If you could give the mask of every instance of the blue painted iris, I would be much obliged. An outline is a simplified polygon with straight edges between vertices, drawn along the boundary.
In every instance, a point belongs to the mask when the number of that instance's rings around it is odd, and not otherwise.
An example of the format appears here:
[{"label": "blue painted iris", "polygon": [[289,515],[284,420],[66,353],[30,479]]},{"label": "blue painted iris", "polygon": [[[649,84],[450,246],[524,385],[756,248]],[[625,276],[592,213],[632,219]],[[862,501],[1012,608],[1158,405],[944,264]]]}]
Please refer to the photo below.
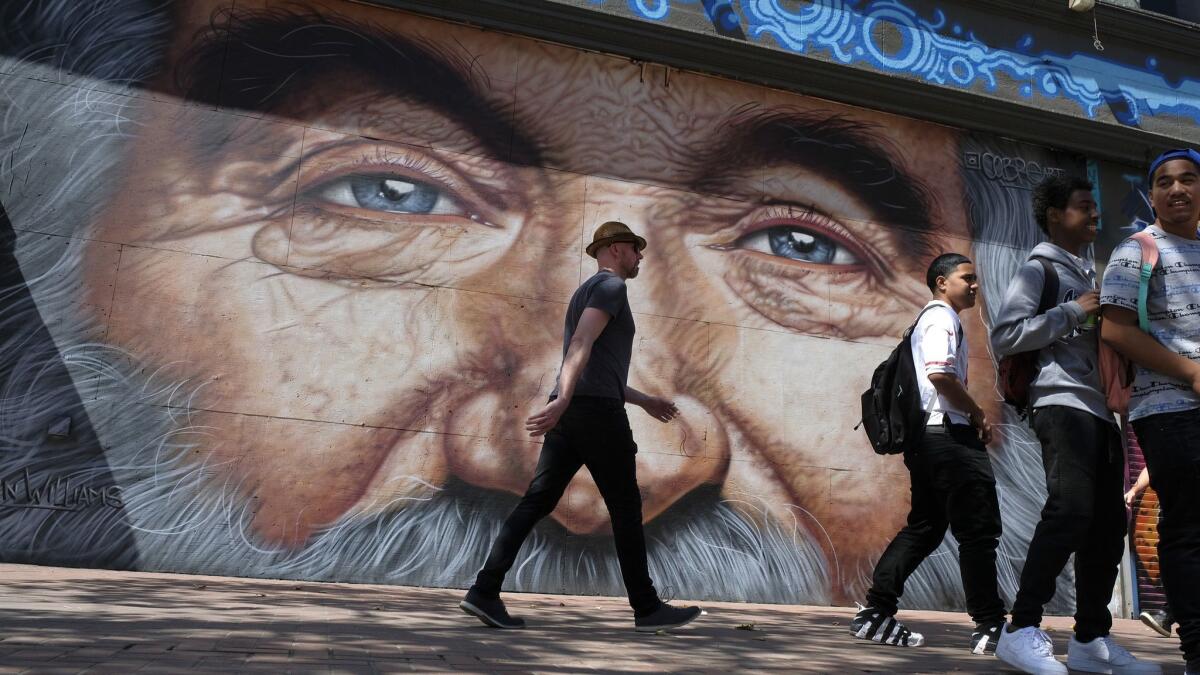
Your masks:
[{"label": "blue painted iris", "polygon": [[767,236],[771,252],[782,257],[819,264],[829,264],[833,263],[838,252],[838,244],[829,238],[792,227],[774,227],[767,230]]},{"label": "blue painted iris", "polygon": [[347,178],[355,201],[359,207],[375,210],[402,213],[427,214],[433,211],[441,195],[437,189],[421,182],[401,179],[393,176],[379,175],[355,175]]}]

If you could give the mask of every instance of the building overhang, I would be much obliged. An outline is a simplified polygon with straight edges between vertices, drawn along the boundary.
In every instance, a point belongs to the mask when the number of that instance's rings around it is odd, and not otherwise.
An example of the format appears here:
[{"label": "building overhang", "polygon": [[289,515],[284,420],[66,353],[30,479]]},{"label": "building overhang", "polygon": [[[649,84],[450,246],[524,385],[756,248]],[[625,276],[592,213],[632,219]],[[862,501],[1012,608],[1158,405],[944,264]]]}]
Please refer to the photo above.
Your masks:
[{"label": "building overhang", "polygon": [[[686,70],[708,73],[827,99],[1039,143],[1116,161],[1144,163],[1164,147],[1200,144],[1200,81],[1173,75],[1200,61],[1200,28],[1193,24],[1121,6],[1100,3],[1094,13],[1069,12],[1066,1],[961,0],[944,12],[928,0],[874,0],[863,10],[841,0],[796,4],[791,17],[799,17],[805,4],[812,12],[841,11],[840,21],[859,22],[860,32],[839,44],[793,43],[779,37],[786,24],[755,24],[741,5],[731,0],[655,0],[638,5],[667,10],[662,16],[636,10],[637,2],[580,0],[370,0],[376,4]],[[886,50],[904,50],[906,39],[930,51],[922,67],[906,72]],[[755,5],[779,8],[779,0],[759,0]],[[727,23],[718,20],[720,10],[734,13]],[[971,70],[971,55],[981,59]],[[956,73],[954,59],[963,59]]]}]

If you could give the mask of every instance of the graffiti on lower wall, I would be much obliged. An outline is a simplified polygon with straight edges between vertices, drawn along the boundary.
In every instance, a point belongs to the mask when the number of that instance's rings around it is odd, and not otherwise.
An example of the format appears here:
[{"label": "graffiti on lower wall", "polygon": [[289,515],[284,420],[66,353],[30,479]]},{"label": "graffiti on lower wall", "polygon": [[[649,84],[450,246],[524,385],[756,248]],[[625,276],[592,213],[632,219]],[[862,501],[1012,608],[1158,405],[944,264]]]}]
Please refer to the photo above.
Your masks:
[{"label": "graffiti on lower wall", "polygon": [[0,479],[0,508],[26,508],[60,510],[76,510],[96,504],[107,507],[119,509],[123,506],[118,486],[111,485],[98,488],[85,485],[72,484],[71,477],[64,475],[49,475],[37,481],[31,476],[29,468],[25,467],[20,475]]},{"label": "graffiti on lower wall", "polygon": [[[1079,158],[978,134],[690,73],[657,79],[626,60],[334,0],[255,9],[216,0],[158,3],[106,0],[104,16],[120,29],[101,33],[69,5],[40,16],[3,49],[0,187],[15,264],[0,309],[6,355],[26,354],[20,367],[6,365],[0,476],[29,476],[30,485],[83,480],[118,489],[73,510],[0,509],[0,559],[54,562],[68,545],[79,564],[240,575],[452,586],[469,584],[501,522],[531,478],[540,447],[524,435],[521,422],[548,394],[560,361],[564,304],[595,263],[581,253],[594,225],[615,217],[645,235],[650,245],[629,296],[639,327],[630,384],[676,401],[683,416],[667,426],[632,412],[653,579],[674,597],[818,603],[860,600],[872,564],[903,520],[908,488],[898,459],[875,457],[855,425],[868,376],[927,299],[924,269],[935,252],[958,249],[977,258],[988,296],[995,298],[1038,235],[1028,207],[1030,186],[1045,173],[1083,170]],[[508,581],[511,589],[622,594],[604,504],[584,472],[532,538]],[[1036,442],[1014,418],[996,460],[1005,519],[1001,580],[1010,598],[1039,507],[1039,487],[1014,479],[1041,467]],[[945,544],[910,581],[905,601],[914,607],[962,607],[956,550]],[[967,314],[973,387],[1001,419],[986,342],[987,312]],[[66,412],[76,421],[70,439],[49,438],[46,427]],[[1069,570],[1054,607],[1070,605]],[[53,365],[66,381],[31,376]],[[65,33],[81,39],[47,47]]]}]

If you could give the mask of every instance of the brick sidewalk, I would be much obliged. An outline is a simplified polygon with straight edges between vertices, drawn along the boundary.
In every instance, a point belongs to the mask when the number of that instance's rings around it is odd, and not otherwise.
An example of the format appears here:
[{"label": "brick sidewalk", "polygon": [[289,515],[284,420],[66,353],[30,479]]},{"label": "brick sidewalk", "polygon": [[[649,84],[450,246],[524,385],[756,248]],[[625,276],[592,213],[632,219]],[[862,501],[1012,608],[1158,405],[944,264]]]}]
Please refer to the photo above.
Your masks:
[{"label": "brick sidewalk", "polygon": [[[845,631],[852,609],[704,602],[708,615],[674,634],[650,635],[634,633],[629,608],[621,598],[507,594],[510,610],[530,621],[525,631],[491,630],[457,610],[458,590],[298,582],[0,565],[0,673],[327,672],[331,673],[420,672],[687,672],[774,671],[840,673],[878,672],[921,673],[947,672],[1004,673],[1003,664],[993,657],[972,656],[965,648],[969,624],[965,615],[935,612],[904,612],[908,624],[925,634],[930,647],[907,649],[883,647],[852,639]],[[1113,632],[1140,657],[1163,663],[1167,673],[1182,673],[1177,640],[1159,638],[1135,621],[1121,620]],[[1070,618],[1049,619],[1058,654],[1065,654]]]}]

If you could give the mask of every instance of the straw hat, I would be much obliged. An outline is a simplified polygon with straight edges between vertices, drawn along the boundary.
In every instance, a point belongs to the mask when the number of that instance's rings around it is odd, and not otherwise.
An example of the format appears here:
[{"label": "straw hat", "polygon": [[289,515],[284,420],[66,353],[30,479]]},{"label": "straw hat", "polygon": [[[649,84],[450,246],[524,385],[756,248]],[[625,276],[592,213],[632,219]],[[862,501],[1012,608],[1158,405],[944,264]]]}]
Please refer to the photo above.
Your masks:
[{"label": "straw hat", "polygon": [[595,230],[592,242],[584,249],[590,257],[596,258],[598,248],[618,242],[626,242],[633,243],[639,251],[644,250],[647,244],[645,239],[633,233],[626,224],[616,221],[609,221],[602,224]]}]

